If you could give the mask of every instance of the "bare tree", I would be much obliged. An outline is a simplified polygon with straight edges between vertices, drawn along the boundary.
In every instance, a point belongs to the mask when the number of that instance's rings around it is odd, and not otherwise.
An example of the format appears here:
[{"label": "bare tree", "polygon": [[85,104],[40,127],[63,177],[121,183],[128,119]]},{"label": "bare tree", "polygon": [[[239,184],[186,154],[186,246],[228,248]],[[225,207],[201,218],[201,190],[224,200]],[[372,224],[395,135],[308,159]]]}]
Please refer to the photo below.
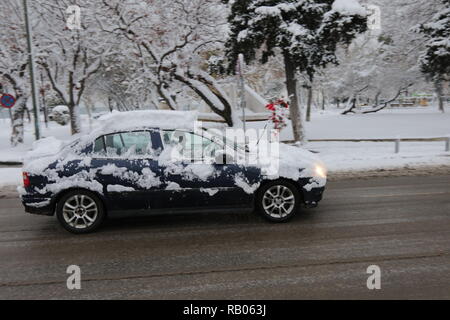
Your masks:
[{"label": "bare tree", "polygon": [[102,33],[96,20],[97,6],[89,1],[83,0],[78,1],[83,13],[80,28],[71,30],[66,26],[66,10],[71,3],[67,1],[45,0],[35,9],[40,11],[40,23],[37,30],[39,39],[39,64],[44,69],[53,89],[64,104],[68,106],[71,119],[71,133],[75,134],[81,132],[80,113],[79,106],[88,80],[99,71],[106,56],[111,53],[110,39]]},{"label": "bare tree", "polygon": [[142,76],[152,83],[161,97],[165,100],[171,109],[178,109],[176,89],[180,84],[189,88],[231,127],[234,123],[232,114],[234,107],[226,93],[212,76],[207,71],[203,53],[217,49],[217,45],[223,42],[225,18],[219,1],[202,0],[150,1],[143,1],[139,6],[139,10],[132,6],[126,5],[119,1],[103,1],[105,13],[101,20],[103,31],[121,36],[129,42],[128,50],[133,56],[137,56],[142,63]]}]

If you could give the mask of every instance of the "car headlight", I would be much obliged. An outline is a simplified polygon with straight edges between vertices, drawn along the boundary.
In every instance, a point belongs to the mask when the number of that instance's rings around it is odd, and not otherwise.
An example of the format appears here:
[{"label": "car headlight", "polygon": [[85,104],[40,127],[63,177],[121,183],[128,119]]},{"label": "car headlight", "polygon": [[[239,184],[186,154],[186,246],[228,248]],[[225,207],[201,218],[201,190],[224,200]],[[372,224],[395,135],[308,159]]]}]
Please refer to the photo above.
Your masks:
[{"label": "car headlight", "polygon": [[327,174],[327,171],[325,167],[320,165],[316,165],[314,171],[316,176],[323,178],[326,178]]}]

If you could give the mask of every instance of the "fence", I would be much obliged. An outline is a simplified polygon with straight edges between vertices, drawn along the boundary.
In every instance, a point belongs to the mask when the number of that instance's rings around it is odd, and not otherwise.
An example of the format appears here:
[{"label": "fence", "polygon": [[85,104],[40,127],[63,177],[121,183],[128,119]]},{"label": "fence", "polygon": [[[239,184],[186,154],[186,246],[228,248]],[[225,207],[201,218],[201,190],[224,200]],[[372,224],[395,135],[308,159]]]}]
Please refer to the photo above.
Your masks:
[{"label": "fence", "polygon": [[[308,142],[394,142],[395,153],[400,153],[400,142],[432,142],[445,141],[445,151],[448,152],[450,151],[450,135],[446,137],[422,138],[398,138],[376,139],[309,139]],[[282,142],[289,143],[294,143],[294,141],[284,141]]]}]

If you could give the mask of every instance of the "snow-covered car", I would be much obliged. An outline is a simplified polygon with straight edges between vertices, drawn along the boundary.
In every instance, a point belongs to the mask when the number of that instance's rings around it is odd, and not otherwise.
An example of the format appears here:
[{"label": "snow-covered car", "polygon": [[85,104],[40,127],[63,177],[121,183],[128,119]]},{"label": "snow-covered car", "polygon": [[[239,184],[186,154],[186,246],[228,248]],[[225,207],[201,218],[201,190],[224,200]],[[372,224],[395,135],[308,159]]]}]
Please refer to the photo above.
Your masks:
[{"label": "snow-covered car", "polygon": [[288,221],[303,205],[313,207],[321,200],[326,181],[325,167],[315,155],[301,148],[279,144],[275,156],[270,155],[263,161],[251,162],[251,151],[239,147],[204,130],[198,131],[192,129],[190,113],[168,111],[164,112],[134,112],[127,117],[125,113],[111,115],[100,128],[70,143],[54,154],[32,159],[24,165],[23,174],[24,186],[18,189],[26,211],[33,214],[56,215],[62,226],[72,233],[87,233],[97,228],[106,217],[117,217],[130,214],[163,213],[190,211],[194,212],[233,209],[256,209],[267,219],[274,222]]}]

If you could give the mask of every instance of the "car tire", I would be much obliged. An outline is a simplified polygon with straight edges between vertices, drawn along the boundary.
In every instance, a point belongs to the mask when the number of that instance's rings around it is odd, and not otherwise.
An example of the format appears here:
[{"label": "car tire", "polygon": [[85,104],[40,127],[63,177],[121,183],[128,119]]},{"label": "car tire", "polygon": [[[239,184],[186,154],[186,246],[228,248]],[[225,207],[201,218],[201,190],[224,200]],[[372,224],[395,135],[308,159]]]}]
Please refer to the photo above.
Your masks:
[{"label": "car tire", "polygon": [[263,185],[258,192],[256,199],[256,207],[259,213],[266,219],[272,222],[285,222],[291,219],[298,211],[300,207],[300,203],[301,199],[299,190],[294,184],[283,180],[279,180],[275,181],[272,181]]},{"label": "car tire", "polygon": [[56,215],[59,222],[66,230],[72,233],[79,234],[90,233],[97,229],[102,223],[105,217],[105,212],[103,204],[99,197],[93,193],[86,190],[75,190],[69,192],[61,197],[57,203],[56,208]]}]

